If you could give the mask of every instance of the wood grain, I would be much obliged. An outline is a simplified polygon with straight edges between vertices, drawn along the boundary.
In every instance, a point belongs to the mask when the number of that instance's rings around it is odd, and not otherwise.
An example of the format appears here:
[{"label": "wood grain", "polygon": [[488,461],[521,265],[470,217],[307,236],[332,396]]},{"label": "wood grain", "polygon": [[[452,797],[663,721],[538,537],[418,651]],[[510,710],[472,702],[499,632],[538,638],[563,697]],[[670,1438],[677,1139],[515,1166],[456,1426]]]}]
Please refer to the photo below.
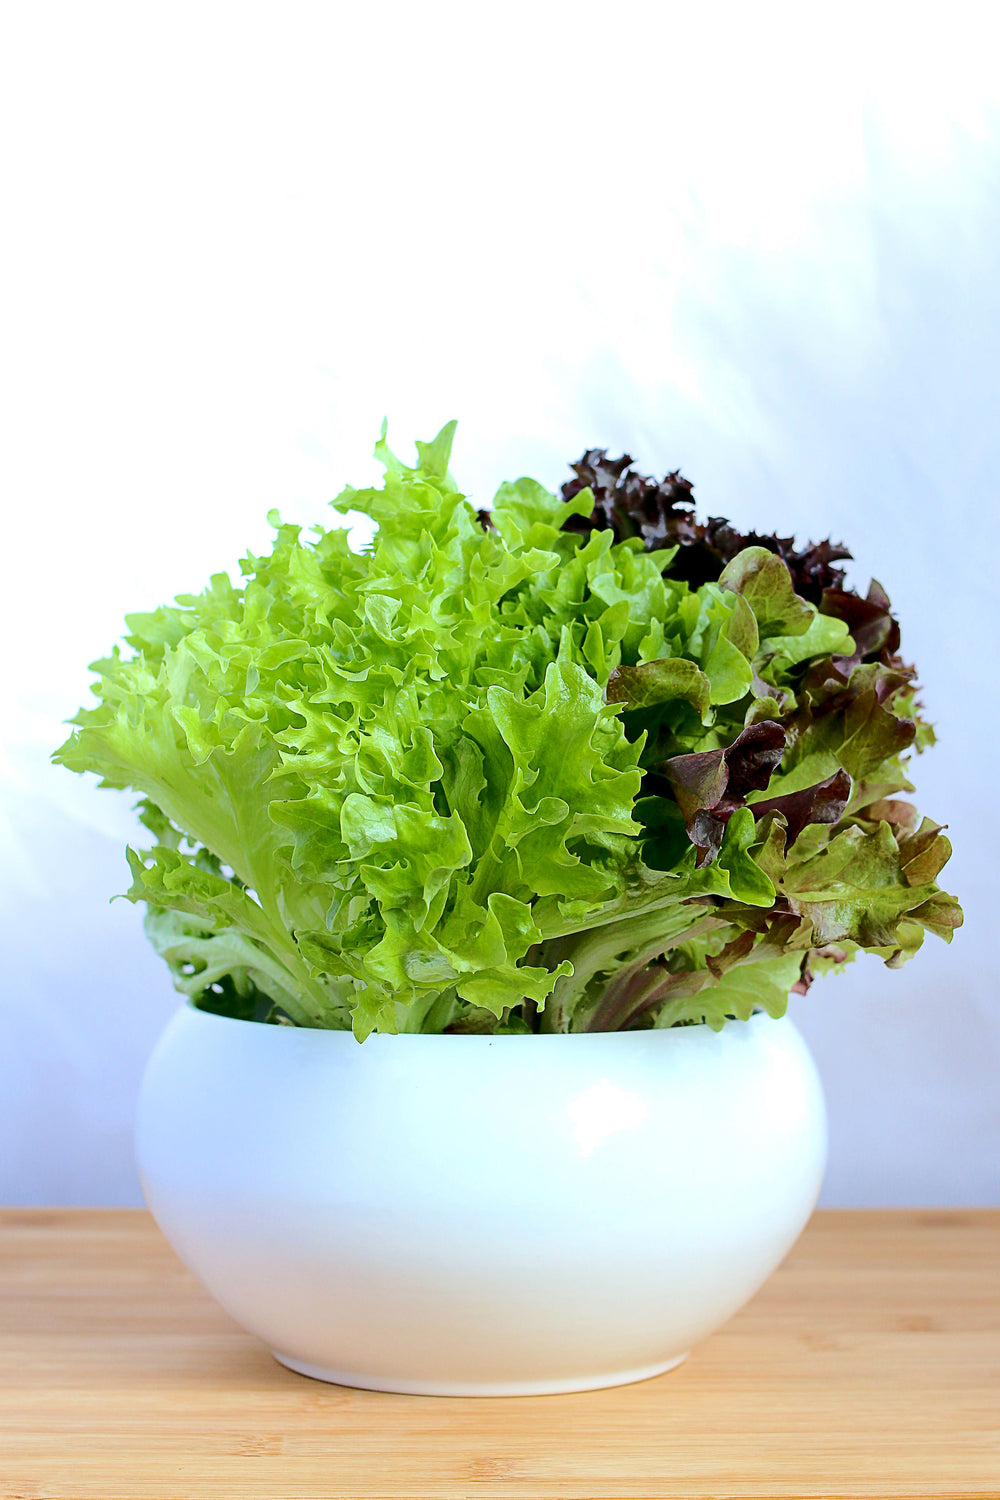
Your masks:
[{"label": "wood grain", "polygon": [[746,1497],[1000,1497],[1000,1211],[819,1213],[788,1260],[753,1302],[676,1371],[643,1384],[581,1395],[479,1400],[394,1396],[327,1386],[282,1369],[199,1288],[142,1211],[22,1209],[0,1213],[0,1496],[62,1500],[241,1500],[245,1497],[443,1500],[608,1500],[641,1497],[742,1500]]}]

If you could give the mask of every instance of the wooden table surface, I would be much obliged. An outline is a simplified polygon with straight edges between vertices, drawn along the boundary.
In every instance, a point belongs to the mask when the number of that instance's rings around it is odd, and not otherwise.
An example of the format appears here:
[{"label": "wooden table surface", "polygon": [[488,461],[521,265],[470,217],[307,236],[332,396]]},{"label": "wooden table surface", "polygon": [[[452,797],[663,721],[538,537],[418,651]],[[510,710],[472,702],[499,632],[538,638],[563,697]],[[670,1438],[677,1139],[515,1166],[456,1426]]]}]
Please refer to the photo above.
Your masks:
[{"label": "wooden table surface", "polygon": [[0,1214],[0,1496],[84,1500],[292,1497],[433,1497],[437,1500],[569,1497],[835,1497],[1000,1496],[1000,1210],[818,1213],[786,1263],[750,1305],[674,1372],[637,1385],[601,1392],[535,1398],[463,1399],[396,1396],[330,1386],[292,1374],[235,1325],[184,1270],[146,1214],[140,1211],[11,1209]]}]

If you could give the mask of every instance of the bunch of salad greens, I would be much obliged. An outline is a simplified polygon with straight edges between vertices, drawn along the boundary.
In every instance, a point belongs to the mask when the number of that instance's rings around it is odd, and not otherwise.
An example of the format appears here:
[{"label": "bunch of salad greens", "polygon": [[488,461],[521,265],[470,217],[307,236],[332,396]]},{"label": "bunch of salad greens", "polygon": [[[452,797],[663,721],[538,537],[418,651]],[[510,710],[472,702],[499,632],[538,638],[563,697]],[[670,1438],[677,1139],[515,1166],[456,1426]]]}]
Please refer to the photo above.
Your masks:
[{"label": "bunch of salad greens", "polygon": [[146,902],[148,935],[181,989],[202,1008],[239,1018],[355,1031],[558,1032],[670,1026],[784,1012],[789,993],[867,949],[896,967],[917,950],[927,929],[947,939],[962,919],[957,902],[934,883],[951,850],[941,828],[896,795],[910,790],[905,761],[934,738],[918,713],[914,670],[899,657],[899,629],[878,583],[861,599],[834,564],[850,554],[828,542],[796,552],[792,539],[740,534],[722,520],[696,521],[688,482],[675,473],[656,483],[596,449],[585,454],[558,498],[530,478],[502,485],[490,510],[476,512],[448,473],[452,423],[406,468],[380,440],[384,487],[342,492],[335,509],[366,512],[378,525],[368,550],[352,552],[343,526],[305,536],[276,517],[273,552],[244,559],[241,587],[217,574],[204,593],[128,619],[127,650],[95,664],[98,701],[55,757],[71,770],[98,772],[104,786],[135,789],[154,847],[129,854],[132,900]]}]

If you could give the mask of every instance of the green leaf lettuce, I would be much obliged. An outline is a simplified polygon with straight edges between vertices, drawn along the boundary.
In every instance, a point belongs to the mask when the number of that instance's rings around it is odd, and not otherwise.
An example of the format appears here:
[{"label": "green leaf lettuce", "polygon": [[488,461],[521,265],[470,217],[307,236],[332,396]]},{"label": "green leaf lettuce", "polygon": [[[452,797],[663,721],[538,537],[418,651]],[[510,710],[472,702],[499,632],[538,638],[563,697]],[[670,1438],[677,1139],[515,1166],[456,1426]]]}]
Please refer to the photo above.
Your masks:
[{"label": "green leaf lettuce", "polygon": [[379,440],[383,486],[342,492],[336,508],[367,513],[378,526],[368,550],[352,552],[343,526],[306,535],[276,518],[273,550],[244,559],[240,584],[218,574],[203,593],[128,619],[126,645],[95,665],[97,705],[81,711],[57,761],[138,793],[152,847],[130,854],[132,900],[145,902],[149,937],[193,1002],[242,1019],[378,1031],[559,1031],[709,1022],[784,1009],[789,991],[866,948],[895,966],[917,949],[926,929],[948,938],[961,914],[934,882],[949,851],[940,827],[911,813],[905,758],[931,737],[916,708],[913,672],[894,655],[899,631],[878,585],[864,601],[843,588],[832,543],[799,554],[775,537],[736,548],[718,528],[686,543],[678,475],[656,490],[655,525],[625,524],[627,471],[575,466],[609,483],[604,501],[587,482],[566,486],[560,499],[529,478],[502,485],[489,512],[476,512],[448,473],[453,423],[405,465]]}]

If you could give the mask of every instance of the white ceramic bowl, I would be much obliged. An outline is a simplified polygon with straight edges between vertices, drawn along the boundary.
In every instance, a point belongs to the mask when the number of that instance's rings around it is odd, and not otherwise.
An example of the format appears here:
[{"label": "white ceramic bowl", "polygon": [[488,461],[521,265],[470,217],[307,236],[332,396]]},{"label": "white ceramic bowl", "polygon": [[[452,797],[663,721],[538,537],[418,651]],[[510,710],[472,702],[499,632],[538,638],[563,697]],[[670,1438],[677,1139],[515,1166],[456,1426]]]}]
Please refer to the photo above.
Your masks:
[{"label": "white ceramic bowl", "polygon": [[137,1150],[148,1204],[174,1249],[224,1307],[295,1371],[347,1385],[424,1394],[491,1395],[572,1391],[634,1381],[667,1370],[750,1298],[790,1249],[814,1207],[825,1160],[825,1117],[820,1082],[806,1046],[791,1022],[758,1016],[715,1033],[705,1026],[642,1032],[528,1036],[375,1035],[360,1046],[350,1034],[230,1021],[184,1006],[170,1023],[147,1068],[138,1111]]}]

